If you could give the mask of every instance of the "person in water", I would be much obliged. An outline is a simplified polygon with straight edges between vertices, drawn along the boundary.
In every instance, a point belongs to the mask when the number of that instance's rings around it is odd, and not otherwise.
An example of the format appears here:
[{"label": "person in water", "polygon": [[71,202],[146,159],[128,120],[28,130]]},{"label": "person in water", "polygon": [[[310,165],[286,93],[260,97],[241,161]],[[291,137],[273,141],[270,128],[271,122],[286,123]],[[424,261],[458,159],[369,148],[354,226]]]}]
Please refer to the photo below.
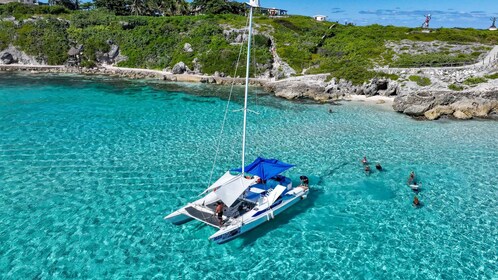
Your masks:
[{"label": "person in water", "polygon": [[411,189],[416,193],[420,192],[419,191],[419,187],[421,187],[416,183],[418,182],[414,182],[411,186],[410,184]]},{"label": "person in water", "polygon": [[411,172],[408,179],[408,185],[414,182],[415,178],[415,174],[414,171],[411,171]]},{"label": "person in water", "polygon": [[413,201],[413,205],[416,207],[419,207],[420,206],[420,202],[417,196],[415,196]]},{"label": "person in water", "polygon": [[304,176],[300,176],[301,185],[305,190],[309,188],[309,181],[308,177],[303,175]]},{"label": "person in water", "polygon": [[217,205],[215,211],[215,215],[216,213],[219,221],[220,226],[224,225],[223,224],[223,203],[219,201],[218,200]]},{"label": "person in water", "polygon": [[382,167],[379,162],[378,164],[377,162],[376,167],[376,168],[378,171],[382,171],[383,168]]},{"label": "person in water", "polygon": [[366,165],[364,169],[364,170],[367,176],[368,175],[369,175],[371,171],[370,166],[368,165]]},{"label": "person in water", "polygon": [[366,156],[364,156],[361,162],[365,165],[368,164],[368,160],[367,160]]}]

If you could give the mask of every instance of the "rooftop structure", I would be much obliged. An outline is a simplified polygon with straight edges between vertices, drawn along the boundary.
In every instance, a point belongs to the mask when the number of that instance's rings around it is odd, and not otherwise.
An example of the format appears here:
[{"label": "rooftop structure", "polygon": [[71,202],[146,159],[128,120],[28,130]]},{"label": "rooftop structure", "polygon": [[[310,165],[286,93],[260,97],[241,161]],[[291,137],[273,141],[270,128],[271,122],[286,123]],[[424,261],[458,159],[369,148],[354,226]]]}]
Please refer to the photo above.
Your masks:
[{"label": "rooftop structure", "polygon": [[[258,11],[262,14],[270,16],[270,17],[275,16],[286,16],[287,14],[287,10],[276,8],[268,8],[257,6],[253,6],[255,5],[251,2],[252,3],[247,4],[247,7],[252,6],[257,8],[256,10]],[[259,3],[260,2],[256,3],[259,4]]]}]

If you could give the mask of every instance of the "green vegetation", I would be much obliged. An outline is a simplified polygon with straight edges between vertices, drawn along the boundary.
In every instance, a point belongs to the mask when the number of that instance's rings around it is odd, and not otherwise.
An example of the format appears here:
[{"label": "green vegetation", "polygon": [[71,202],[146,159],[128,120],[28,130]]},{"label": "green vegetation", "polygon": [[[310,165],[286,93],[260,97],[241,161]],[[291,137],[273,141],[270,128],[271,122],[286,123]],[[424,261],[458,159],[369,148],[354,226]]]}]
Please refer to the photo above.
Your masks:
[{"label": "green vegetation", "polygon": [[463,83],[463,84],[471,86],[477,85],[477,84],[486,82],[487,80],[486,78],[482,77],[470,77],[472,78],[467,78]]},{"label": "green vegetation", "polygon": [[490,79],[498,79],[498,72],[494,73],[490,75],[486,75],[485,78]]},{"label": "green vegetation", "polygon": [[447,87],[451,90],[456,91],[461,91],[465,88],[463,86],[455,84],[451,84]]},{"label": "green vegetation", "polygon": [[[94,2],[97,9],[86,11],[74,11],[58,6],[27,6],[17,3],[0,5],[0,16],[15,16],[19,24],[15,24],[11,21],[0,21],[0,49],[4,49],[10,44],[51,64],[63,64],[67,58],[67,52],[71,46],[84,45],[82,65],[94,65],[97,58],[96,53],[109,51],[111,43],[118,44],[121,54],[128,58],[118,66],[159,69],[173,66],[182,60],[190,69],[194,68],[194,58],[202,66],[201,72],[212,75],[216,70],[232,76],[241,46],[233,42],[240,33],[234,32],[230,35],[223,31],[233,28],[242,29],[247,19],[242,15],[232,14],[242,12],[224,0],[197,0],[188,5],[188,10],[184,9],[185,0],[162,1],[156,0],[99,0]],[[375,65],[406,66],[414,67],[458,64],[472,61],[481,54],[480,47],[475,48],[475,53],[453,55],[448,51],[435,54],[417,55],[403,54],[394,62],[394,52],[384,46],[386,41],[396,42],[405,39],[417,41],[440,41],[463,44],[469,43],[498,44],[498,33],[472,29],[439,29],[431,33],[421,33],[415,28],[373,25],[369,26],[345,26],[337,23],[319,22],[305,16],[291,16],[277,19],[258,14],[255,18],[256,28],[254,56],[258,66],[255,74],[262,74],[272,64],[272,51],[274,51],[298,73],[314,74],[319,73],[331,73],[332,77],[344,78],[358,85],[374,77],[384,77],[396,80],[398,76],[370,71]],[[187,16],[132,16],[128,14],[169,15],[192,13],[193,7],[207,15]],[[185,43],[189,43],[194,51],[188,53],[183,50]],[[417,83],[430,84],[430,79],[420,78]],[[239,76],[244,70],[244,62],[238,69]],[[271,50],[271,38],[276,45],[276,50]],[[136,7],[129,6],[132,1]]]},{"label": "green vegetation", "polygon": [[194,0],[190,4],[183,0],[94,0],[95,7],[105,9],[117,15],[128,15],[157,16],[162,15],[167,16],[184,15],[188,15],[192,13],[211,14],[244,14],[244,4],[239,2],[220,0]]},{"label": "green vegetation", "polygon": [[394,81],[399,79],[399,76],[395,74],[390,74],[382,72],[374,72],[376,73],[375,77],[378,78],[386,78],[390,79]]},{"label": "green vegetation", "polygon": [[67,22],[50,18],[46,20],[28,21],[21,25],[17,26],[11,22],[0,22],[0,49],[4,49],[11,43],[17,46],[28,54],[38,57],[39,61],[44,61],[49,64],[61,64],[65,62],[67,58],[67,53],[69,42],[67,36]]},{"label": "green vegetation", "polygon": [[56,15],[67,14],[71,12],[69,10],[61,6],[30,5],[26,5],[19,3],[11,3],[4,5],[0,5],[0,16],[14,16],[16,19],[21,20],[26,19],[33,15]]},{"label": "green vegetation", "polygon": [[409,80],[417,83],[417,85],[422,86],[427,86],[431,84],[431,80],[429,78],[420,76],[412,75],[413,76],[409,76]]},{"label": "green vegetation", "polygon": [[459,66],[471,64],[475,63],[478,58],[481,54],[481,52],[474,52],[470,54],[465,54],[461,53],[456,55],[448,54],[443,52],[441,53],[436,53],[416,55],[403,54],[399,56],[397,60],[390,65],[393,67],[444,67]]}]

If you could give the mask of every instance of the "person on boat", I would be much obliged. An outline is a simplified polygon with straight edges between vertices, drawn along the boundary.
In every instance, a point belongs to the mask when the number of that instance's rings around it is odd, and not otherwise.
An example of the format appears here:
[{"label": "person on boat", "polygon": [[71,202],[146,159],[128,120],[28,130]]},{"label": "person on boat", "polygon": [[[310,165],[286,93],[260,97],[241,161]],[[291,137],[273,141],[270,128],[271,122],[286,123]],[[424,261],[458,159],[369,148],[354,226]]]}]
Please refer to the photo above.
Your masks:
[{"label": "person on boat", "polygon": [[417,196],[415,196],[413,201],[413,205],[416,207],[419,207],[420,206],[420,202]]},{"label": "person on boat", "polygon": [[383,169],[381,165],[379,164],[381,163],[377,163],[376,165],[376,169],[379,171],[382,171]]},{"label": "person on boat", "polygon": [[215,209],[215,215],[216,213],[219,221],[220,226],[224,225],[223,224],[223,203],[219,201],[218,200],[217,205]]},{"label": "person on boat", "polygon": [[371,170],[369,165],[366,165],[364,169],[366,175],[370,175]]},{"label": "person on boat", "polygon": [[368,164],[368,160],[367,160],[366,156],[364,156],[361,162],[365,165]]},{"label": "person on boat", "polygon": [[309,181],[308,177],[303,175],[304,176],[300,176],[301,184],[301,185],[305,190],[309,188]]},{"label": "person on boat", "polygon": [[411,172],[408,179],[408,184],[412,184],[410,183],[414,182],[415,178],[415,174],[414,171],[411,171]]}]

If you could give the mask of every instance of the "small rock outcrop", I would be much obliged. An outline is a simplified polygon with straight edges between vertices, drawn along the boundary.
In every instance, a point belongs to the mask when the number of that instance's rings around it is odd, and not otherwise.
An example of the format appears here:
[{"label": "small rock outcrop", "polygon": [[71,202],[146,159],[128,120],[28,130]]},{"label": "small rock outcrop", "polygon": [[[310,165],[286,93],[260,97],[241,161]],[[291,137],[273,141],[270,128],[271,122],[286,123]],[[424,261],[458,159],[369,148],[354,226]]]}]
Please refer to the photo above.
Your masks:
[{"label": "small rock outcrop", "polygon": [[191,53],[194,51],[191,45],[192,44],[186,43],[185,42],[183,49],[184,52]]},{"label": "small rock outcrop", "polygon": [[47,64],[40,58],[36,58],[38,57],[28,55],[24,52],[18,49],[14,46],[9,44],[8,48],[2,51],[0,49],[0,64],[9,64],[16,63],[26,65],[43,65]]},{"label": "small rock outcrop", "polygon": [[12,54],[8,52],[4,52],[0,57],[0,60],[5,64],[11,64],[16,62],[16,61],[12,55]]},{"label": "small rock outcrop", "polygon": [[450,106],[446,105],[438,105],[433,108],[425,112],[424,115],[428,120],[434,120],[439,118],[440,116],[445,115],[449,115],[453,114],[454,111]]},{"label": "small rock outcrop", "polygon": [[104,53],[105,52],[98,51],[95,53],[97,62],[110,65],[117,63],[117,62],[125,60],[126,58],[120,55],[120,51],[119,46],[110,40],[106,41],[109,45],[109,51]]},{"label": "small rock outcrop", "polygon": [[201,74],[202,72],[202,65],[200,63],[198,58],[194,58],[192,62],[193,66],[193,68],[194,68],[192,72],[195,74]]},{"label": "small rock outcrop", "polygon": [[191,70],[186,66],[184,62],[178,62],[180,63],[175,64],[171,72],[174,74],[183,74]]},{"label": "small rock outcrop", "polygon": [[80,46],[73,47],[72,46],[68,52],[68,55],[71,56],[81,55],[79,54],[81,53],[83,49],[83,45],[78,45]]},{"label": "small rock outcrop", "polygon": [[485,118],[498,112],[498,88],[485,91],[460,92],[446,91],[440,91],[412,93],[408,92],[397,96],[394,100],[393,106],[394,110],[413,116],[422,116],[429,120],[435,120],[442,116],[451,116],[460,119],[470,119],[476,117]]},{"label": "small rock outcrop", "polygon": [[109,59],[113,60],[118,56],[119,52],[119,46],[114,44],[112,44],[108,53],[107,52]]},{"label": "small rock outcrop", "polygon": [[371,96],[378,95],[382,95],[391,96],[397,94],[399,89],[398,84],[388,79],[374,79],[362,85],[353,85],[352,82],[342,79],[333,78],[328,81],[329,74],[321,74],[317,75],[310,75],[297,77],[293,77],[277,81],[267,83],[266,90],[273,92],[278,96],[288,99],[292,99],[309,98],[321,102],[329,100],[336,100],[352,94]]}]

